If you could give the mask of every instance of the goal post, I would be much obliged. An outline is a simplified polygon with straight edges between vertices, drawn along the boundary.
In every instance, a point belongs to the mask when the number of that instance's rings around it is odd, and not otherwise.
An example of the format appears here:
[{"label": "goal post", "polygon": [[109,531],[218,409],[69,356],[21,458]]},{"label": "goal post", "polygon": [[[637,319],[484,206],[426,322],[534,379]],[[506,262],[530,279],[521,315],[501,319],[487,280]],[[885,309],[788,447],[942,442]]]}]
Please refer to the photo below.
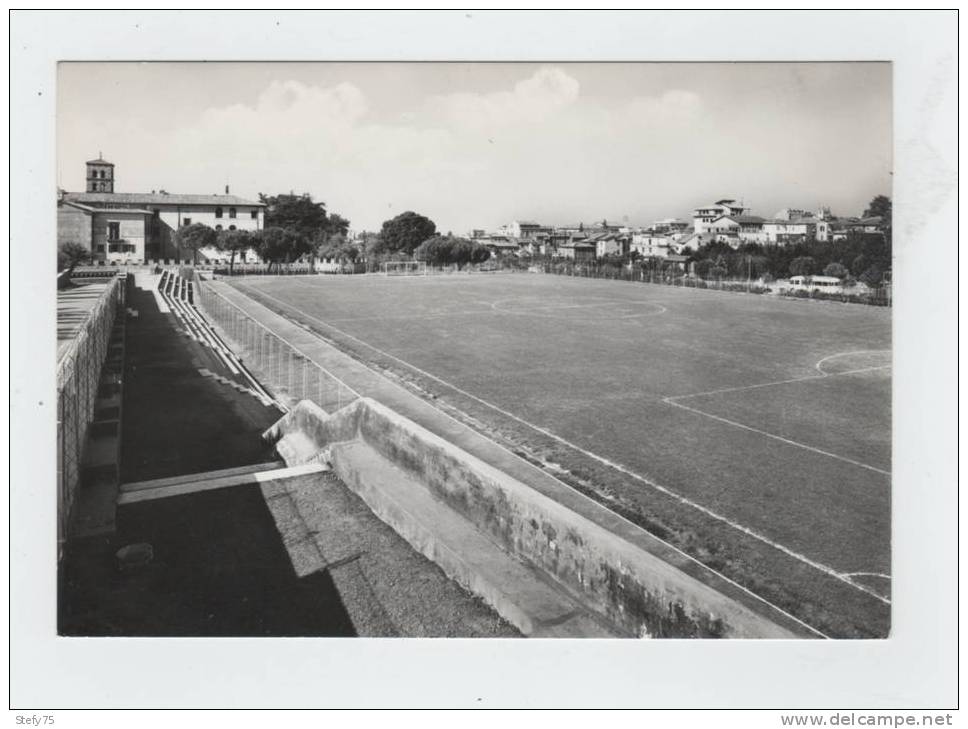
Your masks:
[{"label": "goal post", "polygon": [[383,271],[385,276],[412,276],[427,275],[427,269],[426,262],[422,261],[392,261],[383,263]]}]

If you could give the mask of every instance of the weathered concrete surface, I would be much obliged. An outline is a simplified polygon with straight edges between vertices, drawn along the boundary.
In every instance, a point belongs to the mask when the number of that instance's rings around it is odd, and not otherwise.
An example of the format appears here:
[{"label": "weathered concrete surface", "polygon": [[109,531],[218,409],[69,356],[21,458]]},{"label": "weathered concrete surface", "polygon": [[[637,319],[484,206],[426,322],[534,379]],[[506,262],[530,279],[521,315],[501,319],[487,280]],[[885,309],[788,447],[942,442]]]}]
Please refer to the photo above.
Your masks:
[{"label": "weathered concrete surface", "polygon": [[491,606],[503,617],[528,637],[624,637],[622,633],[598,617],[532,566],[517,559],[437,498],[413,476],[379,454],[367,441],[361,439],[332,445],[331,456],[334,469],[345,483],[363,499],[376,515],[396,530],[411,546],[434,562],[450,577]]},{"label": "weathered concrete surface", "polygon": [[462,589],[437,566],[413,550],[395,530],[375,516],[371,508],[331,471],[287,478],[263,483],[260,488],[296,573],[302,580],[324,573],[331,579],[357,635],[369,637],[520,637],[520,633],[502,619],[479,598]]},{"label": "weathered concrete surface", "polygon": [[[656,637],[792,638],[811,635],[782,613],[752,598],[711,571],[684,571],[668,557],[668,547],[644,538],[635,543],[602,526],[602,514],[584,512],[608,511],[599,505],[588,501],[579,513],[497,469],[371,399],[363,398],[329,416],[311,403],[300,403],[265,434],[270,441],[299,442],[299,451],[291,450],[295,463],[328,457],[339,474],[396,524],[406,524],[404,536],[431,558],[438,558],[429,526],[442,517],[425,514],[422,520],[393,503],[402,493],[379,495],[379,489],[394,489],[403,479],[377,473],[361,475],[373,465],[374,453],[427,490],[434,499],[465,519],[464,540],[452,533],[446,541],[454,550],[472,552],[474,531],[484,534],[507,553],[539,569],[587,609],[607,620],[617,633]],[[411,499],[416,495],[408,483]],[[506,617],[514,621],[513,609]],[[345,444],[365,444],[365,448]]]}]

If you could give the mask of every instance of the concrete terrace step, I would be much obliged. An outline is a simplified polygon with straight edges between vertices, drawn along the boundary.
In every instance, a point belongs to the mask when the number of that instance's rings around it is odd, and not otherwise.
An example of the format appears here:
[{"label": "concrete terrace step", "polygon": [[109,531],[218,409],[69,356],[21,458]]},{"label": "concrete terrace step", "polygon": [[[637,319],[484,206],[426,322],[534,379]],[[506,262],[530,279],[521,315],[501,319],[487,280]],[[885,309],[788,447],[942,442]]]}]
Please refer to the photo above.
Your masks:
[{"label": "concrete terrace step", "polygon": [[529,637],[627,637],[607,626],[560,588],[529,566],[508,554],[453,510],[433,497],[429,490],[361,440],[333,444],[331,457],[345,483],[358,494],[379,517],[393,528],[418,551],[439,565],[447,575],[486,601],[503,617]]},{"label": "concrete terrace step", "polygon": [[275,401],[251,387],[246,386],[231,378],[220,375],[211,371],[206,368],[198,368],[199,374],[212,379],[221,384],[228,386],[232,388],[240,393],[249,395],[256,399],[262,404],[267,407],[272,407],[276,406]]},{"label": "concrete terrace step", "polygon": [[286,468],[285,463],[281,461],[268,462],[238,467],[150,480],[126,483],[121,485],[120,489],[122,493],[134,491],[163,488],[183,484],[187,484],[214,479],[270,472],[274,470],[282,470]]},{"label": "concrete terrace step", "polygon": [[326,467],[321,464],[307,464],[288,468],[275,468],[242,474],[211,477],[211,474],[196,474],[203,477],[196,480],[153,488],[145,488],[121,492],[117,501],[118,506],[134,503],[189,494],[204,491],[250,484],[260,484],[271,481],[326,471]]}]

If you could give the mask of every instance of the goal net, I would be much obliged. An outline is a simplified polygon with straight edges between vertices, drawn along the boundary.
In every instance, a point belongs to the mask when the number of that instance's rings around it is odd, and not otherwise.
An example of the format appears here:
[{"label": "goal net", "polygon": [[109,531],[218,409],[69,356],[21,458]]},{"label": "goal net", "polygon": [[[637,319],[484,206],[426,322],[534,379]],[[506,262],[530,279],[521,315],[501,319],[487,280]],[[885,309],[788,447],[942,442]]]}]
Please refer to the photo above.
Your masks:
[{"label": "goal net", "polygon": [[420,261],[398,261],[394,262],[386,262],[383,265],[385,276],[403,276],[426,275],[427,271],[426,262]]}]

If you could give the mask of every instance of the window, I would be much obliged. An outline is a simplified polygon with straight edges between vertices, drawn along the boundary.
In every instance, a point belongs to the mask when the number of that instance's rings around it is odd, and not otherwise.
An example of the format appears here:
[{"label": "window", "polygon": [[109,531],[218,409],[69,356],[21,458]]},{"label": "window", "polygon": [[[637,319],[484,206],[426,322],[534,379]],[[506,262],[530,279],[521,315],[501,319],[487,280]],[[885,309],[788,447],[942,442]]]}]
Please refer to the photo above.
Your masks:
[{"label": "window", "polygon": [[193,220],[189,217],[185,217],[184,219],[183,217],[182,224],[183,226],[187,226],[191,225],[192,221]]},{"label": "window", "polygon": [[258,217],[258,210],[254,208],[251,212],[251,218],[253,219],[257,219]]},{"label": "window", "polygon": [[109,241],[117,241],[120,237],[120,222],[108,222],[108,234],[107,236]]},{"label": "window", "polygon": [[236,212],[237,214],[236,208],[234,207],[230,207],[229,210],[229,217],[233,219],[237,217]]},{"label": "window", "polygon": [[218,218],[222,218],[223,216],[223,211],[222,207],[216,207],[215,210],[215,217]]}]

